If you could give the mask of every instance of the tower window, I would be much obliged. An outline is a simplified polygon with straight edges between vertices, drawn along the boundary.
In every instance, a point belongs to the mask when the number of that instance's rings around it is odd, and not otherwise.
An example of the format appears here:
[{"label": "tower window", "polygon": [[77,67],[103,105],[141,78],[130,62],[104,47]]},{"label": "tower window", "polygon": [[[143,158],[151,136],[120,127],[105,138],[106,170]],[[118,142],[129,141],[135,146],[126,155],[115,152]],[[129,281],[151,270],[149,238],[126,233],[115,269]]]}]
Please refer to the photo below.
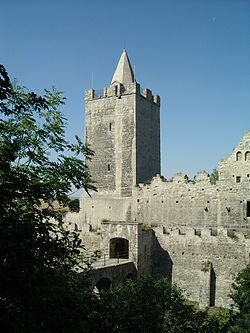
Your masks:
[{"label": "tower window", "polygon": [[108,171],[110,171],[110,164],[108,164]]},{"label": "tower window", "polygon": [[241,181],[241,176],[237,176],[236,179],[236,183],[240,183]]},{"label": "tower window", "polygon": [[242,153],[241,152],[237,152],[236,155],[236,161],[237,161],[241,160],[242,156]]},{"label": "tower window", "polygon": [[248,150],[245,154],[245,160],[248,161],[250,160],[250,153]]},{"label": "tower window", "polygon": [[250,217],[250,201],[247,201],[247,205],[246,209],[247,207],[247,211],[246,214],[247,212],[247,217]]},{"label": "tower window", "polygon": [[117,84],[115,87],[115,94],[117,97],[118,89]]},{"label": "tower window", "polygon": [[110,122],[109,124],[109,130],[111,131],[112,130],[112,126]]}]

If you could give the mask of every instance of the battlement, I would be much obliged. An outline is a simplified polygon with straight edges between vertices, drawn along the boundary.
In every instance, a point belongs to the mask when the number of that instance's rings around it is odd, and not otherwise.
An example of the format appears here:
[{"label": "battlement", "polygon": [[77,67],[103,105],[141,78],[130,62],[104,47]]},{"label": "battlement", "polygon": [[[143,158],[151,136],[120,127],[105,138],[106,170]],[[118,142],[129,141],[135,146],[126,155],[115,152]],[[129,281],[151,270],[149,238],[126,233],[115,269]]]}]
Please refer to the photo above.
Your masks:
[{"label": "battlement", "polygon": [[192,228],[184,226],[174,227],[168,227],[160,224],[157,228],[164,236],[172,238],[173,236],[178,242],[178,238],[182,241],[185,237],[189,241],[194,240],[198,241],[219,242],[217,241],[226,242],[248,242],[250,246],[250,228],[247,226],[241,226],[233,228],[231,227],[202,227]]},{"label": "battlement", "polygon": [[136,94],[143,97],[151,102],[152,102],[158,106],[160,106],[160,96],[158,95],[152,95],[152,93],[150,89],[145,88],[141,88],[139,83],[134,82],[132,83],[125,88],[124,85],[118,82],[114,82],[108,87],[104,87],[104,89],[86,89],[85,92],[85,101],[91,101],[97,99],[113,97],[121,98],[121,96],[125,96],[131,94]]}]

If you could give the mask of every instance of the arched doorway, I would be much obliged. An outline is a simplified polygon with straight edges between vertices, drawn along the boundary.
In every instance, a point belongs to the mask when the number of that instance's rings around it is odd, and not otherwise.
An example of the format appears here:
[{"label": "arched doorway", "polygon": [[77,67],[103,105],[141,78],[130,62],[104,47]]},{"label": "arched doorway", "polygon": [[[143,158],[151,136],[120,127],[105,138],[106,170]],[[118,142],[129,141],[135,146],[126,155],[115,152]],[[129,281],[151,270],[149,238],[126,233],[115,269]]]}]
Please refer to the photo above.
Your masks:
[{"label": "arched doorway", "polygon": [[102,278],[97,282],[95,287],[97,288],[100,293],[101,291],[102,290],[108,290],[110,288],[111,282],[108,278]]},{"label": "arched doorway", "polygon": [[127,239],[121,238],[113,238],[111,239],[110,240],[110,258],[115,258],[128,259],[129,257],[129,242]]}]

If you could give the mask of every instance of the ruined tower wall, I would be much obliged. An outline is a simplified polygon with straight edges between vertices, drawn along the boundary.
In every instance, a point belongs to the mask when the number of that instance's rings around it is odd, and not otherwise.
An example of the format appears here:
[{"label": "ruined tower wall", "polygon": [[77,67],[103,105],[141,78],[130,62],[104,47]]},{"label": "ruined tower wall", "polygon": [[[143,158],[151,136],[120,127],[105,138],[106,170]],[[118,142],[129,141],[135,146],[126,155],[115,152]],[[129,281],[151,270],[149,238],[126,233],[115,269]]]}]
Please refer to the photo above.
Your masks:
[{"label": "ruined tower wall", "polygon": [[150,89],[143,89],[143,95],[137,94],[136,99],[136,184],[150,179],[157,174],[160,174],[160,100],[158,96],[152,96]]}]

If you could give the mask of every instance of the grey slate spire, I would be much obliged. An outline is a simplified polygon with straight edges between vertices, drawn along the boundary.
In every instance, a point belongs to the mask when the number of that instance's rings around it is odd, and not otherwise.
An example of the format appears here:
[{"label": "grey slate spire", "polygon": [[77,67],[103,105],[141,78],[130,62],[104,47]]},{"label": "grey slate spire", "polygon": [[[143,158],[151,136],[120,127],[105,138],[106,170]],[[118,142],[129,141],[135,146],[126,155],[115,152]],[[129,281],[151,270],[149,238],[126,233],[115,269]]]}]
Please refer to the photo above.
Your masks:
[{"label": "grey slate spire", "polygon": [[126,86],[134,82],[134,74],[128,57],[125,48],[122,53],[117,66],[111,82],[112,85],[114,82],[118,82]]}]

